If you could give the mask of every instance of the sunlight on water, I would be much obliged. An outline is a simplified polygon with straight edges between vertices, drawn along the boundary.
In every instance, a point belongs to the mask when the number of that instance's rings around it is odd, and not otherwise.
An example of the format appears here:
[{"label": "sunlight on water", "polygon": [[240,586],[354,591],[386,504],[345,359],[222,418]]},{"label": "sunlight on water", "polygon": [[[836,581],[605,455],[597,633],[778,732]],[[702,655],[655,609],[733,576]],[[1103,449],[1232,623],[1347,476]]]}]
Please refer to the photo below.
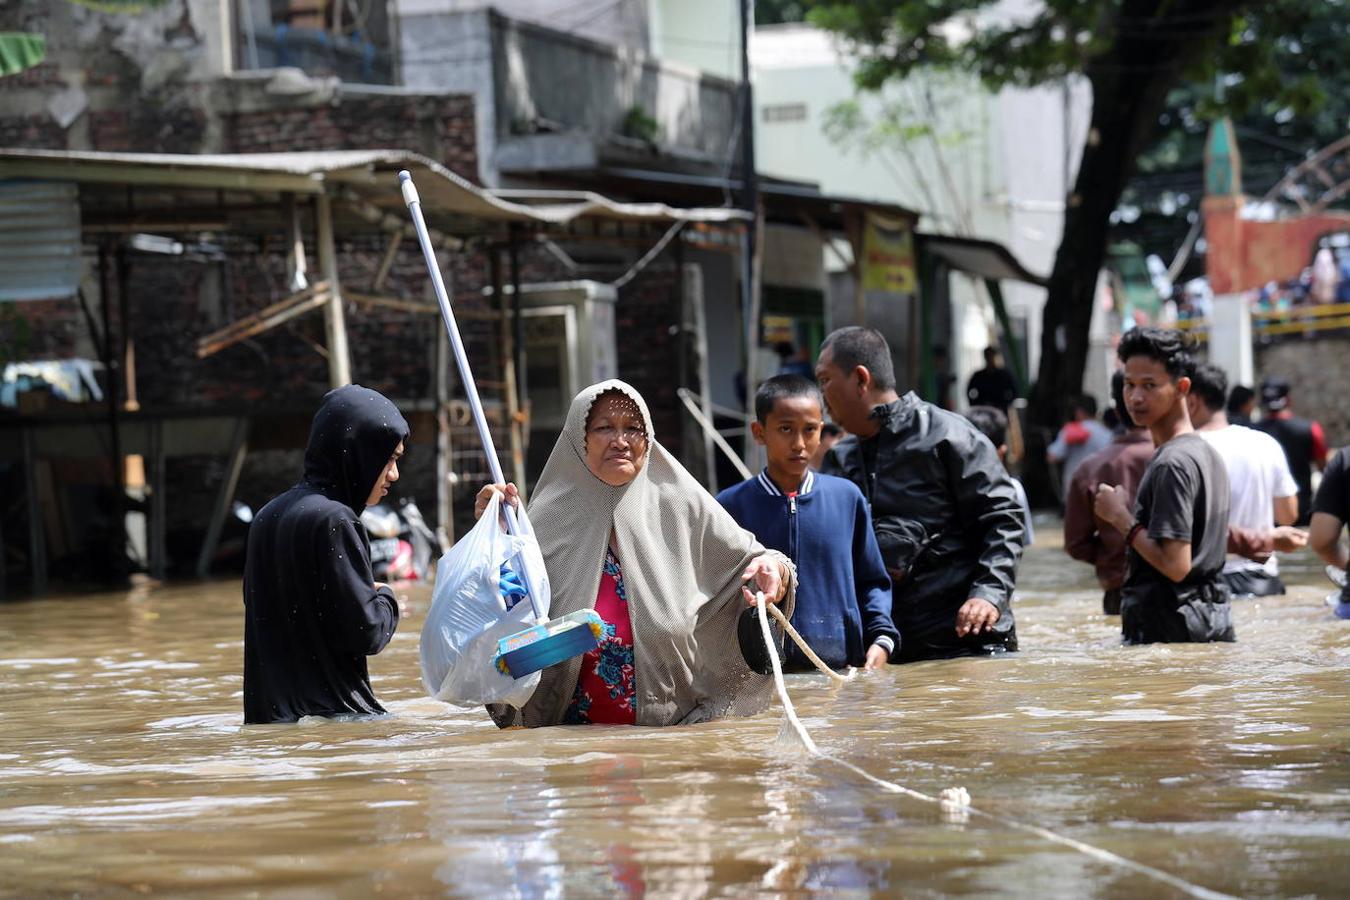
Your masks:
[{"label": "sunlight on water", "polygon": [[[0,607],[0,894],[18,897],[74,893],[310,896],[595,895],[1015,894],[1025,896],[1172,896],[1174,888],[979,818],[946,821],[936,807],[885,792],[833,764],[810,760],[776,706],[754,719],[667,730],[584,728],[499,732],[482,711],[451,708],[421,695],[416,636],[428,597],[425,587],[410,591],[411,612],[389,650],[371,662],[374,687],[392,714],[376,721],[306,720],[297,726],[240,726],[242,604],[237,581],[47,599]],[[1237,645],[1120,647],[1117,620],[1103,616],[1090,570],[1066,560],[1046,526],[1022,567],[1018,620],[1024,652],[1004,658],[896,666],[836,688],[814,675],[789,679],[798,712],[821,749],[925,794],[963,784],[981,809],[1057,831],[1217,891],[1240,895],[1336,895],[1350,882],[1350,623],[1335,620],[1321,602],[1330,587],[1310,555],[1285,561],[1291,596],[1237,605]]]}]

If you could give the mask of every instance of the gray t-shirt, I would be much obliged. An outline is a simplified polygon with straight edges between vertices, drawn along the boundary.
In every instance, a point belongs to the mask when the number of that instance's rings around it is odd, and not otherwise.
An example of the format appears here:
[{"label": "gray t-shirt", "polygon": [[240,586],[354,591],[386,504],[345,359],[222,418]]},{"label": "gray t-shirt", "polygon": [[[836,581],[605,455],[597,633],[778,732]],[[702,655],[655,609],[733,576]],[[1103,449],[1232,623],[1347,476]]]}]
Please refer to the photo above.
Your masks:
[{"label": "gray t-shirt", "polygon": [[1203,439],[1192,431],[1174,438],[1158,448],[1143,475],[1136,498],[1135,519],[1146,526],[1148,536],[1154,540],[1184,540],[1191,544],[1192,568],[1181,584],[1173,583],[1131,548],[1128,553],[1129,570],[1124,587],[1130,593],[1157,587],[1180,588],[1214,582],[1225,564],[1229,510],[1229,485],[1222,457]]}]

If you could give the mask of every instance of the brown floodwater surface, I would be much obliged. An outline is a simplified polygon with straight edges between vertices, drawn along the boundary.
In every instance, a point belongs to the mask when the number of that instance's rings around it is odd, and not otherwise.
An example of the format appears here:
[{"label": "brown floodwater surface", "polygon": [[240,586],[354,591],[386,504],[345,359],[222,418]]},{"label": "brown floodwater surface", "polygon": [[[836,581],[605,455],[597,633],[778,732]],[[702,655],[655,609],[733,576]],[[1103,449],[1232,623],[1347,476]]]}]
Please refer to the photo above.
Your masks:
[{"label": "brown floodwater surface", "polygon": [[[418,669],[418,632],[430,594],[424,586],[408,591],[410,611],[390,647],[370,662],[375,688],[392,715],[369,721],[307,721],[295,726],[241,726],[242,605],[237,581],[17,602],[0,608],[0,895],[20,897],[64,895],[329,896],[735,896],[1007,894],[1068,897],[1177,896],[1173,887],[988,820],[948,821],[935,806],[882,791],[834,763],[808,759],[780,735],[781,711],[682,729],[566,728],[499,732],[482,711],[456,709],[424,697]],[[1331,587],[1310,554],[1285,560],[1289,596],[1236,604],[1238,644],[1121,647],[1118,620],[1105,618],[1090,570],[1065,558],[1046,527],[1023,563],[1016,609],[1024,652],[1004,658],[895,666],[834,689],[817,675],[788,679],[797,710],[821,748],[883,778],[929,794],[963,785],[979,809],[1054,830],[1215,891],[1238,895],[1345,895],[1350,888],[1350,621],[1336,620],[1322,602]]]}]

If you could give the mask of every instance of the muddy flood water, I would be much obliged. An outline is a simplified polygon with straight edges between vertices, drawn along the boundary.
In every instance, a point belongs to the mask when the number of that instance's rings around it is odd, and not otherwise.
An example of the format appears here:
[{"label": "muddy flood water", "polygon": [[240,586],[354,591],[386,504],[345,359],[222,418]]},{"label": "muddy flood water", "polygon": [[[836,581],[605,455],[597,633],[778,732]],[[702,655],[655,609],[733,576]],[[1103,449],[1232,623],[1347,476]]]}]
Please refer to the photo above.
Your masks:
[{"label": "muddy flood water", "polygon": [[[0,896],[205,896],[726,896],[1001,895],[1073,897],[1181,896],[1182,889],[988,820],[948,821],[934,805],[887,793],[831,762],[808,759],[780,739],[781,707],[750,719],[663,730],[595,727],[499,732],[482,711],[455,709],[424,697],[418,674],[418,632],[429,597],[425,586],[409,591],[410,613],[387,652],[371,660],[373,684],[392,714],[380,720],[241,727],[242,605],[237,581],[17,602],[0,608]],[[977,808],[1062,833],[1216,892],[1246,896],[1350,894],[1350,622],[1335,620],[1321,602],[1332,588],[1310,554],[1288,558],[1289,597],[1237,604],[1237,645],[1120,647],[1118,620],[1104,618],[1090,569],[1065,558],[1049,525],[1023,563],[1016,609],[1024,652],[1005,658],[898,666],[833,689],[818,675],[788,679],[797,709],[821,748],[881,777],[929,794],[964,785]]]}]

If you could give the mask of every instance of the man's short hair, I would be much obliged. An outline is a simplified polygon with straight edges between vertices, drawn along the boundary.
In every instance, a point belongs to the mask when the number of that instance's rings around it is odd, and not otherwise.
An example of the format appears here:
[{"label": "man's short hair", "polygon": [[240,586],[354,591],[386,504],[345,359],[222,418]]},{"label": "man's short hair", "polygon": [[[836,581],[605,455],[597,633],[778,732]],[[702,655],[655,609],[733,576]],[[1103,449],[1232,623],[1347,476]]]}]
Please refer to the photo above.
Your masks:
[{"label": "man's short hair", "polygon": [[1232,387],[1227,400],[1227,411],[1231,414],[1241,414],[1243,408],[1256,397],[1255,391],[1250,387],[1239,384]]},{"label": "man's short hair", "polygon": [[1224,370],[1213,364],[1206,362],[1196,366],[1191,378],[1191,393],[1197,396],[1208,410],[1216,412],[1224,408],[1227,391],[1227,376]]},{"label": "man's short hair", "polygon": [[810,398],[823,409],[823,402],[821,392],[817,384],[804,376],[796,374],[780,374],[767,379],[759,386],[755,396],[755,411],[757,419],[761,424],[765,423],[768,415],[773,411],[778,400],[800,397]]},{"label": "man's short hair", "polygon": [[841,437],[844,433],[843,429],[838,425],[832,422],[826,422],[822,425],[821,432],[821,437]]},{"label": "man's short hair", "polygon": [[1006,444],[1008,421],[1006,415],[996,407],[981,405],[968,408],[965,416],[978,431],[988,438],[996,449]]},{"label": "man's short hair", "polygon": [[1111,384],[1111,394],[1114,407],[1121,426],[1126,429],[1137,427],[1130,414],[1124,398],[1124,372],[1118,368],[1112,375]]},{"label": "man's short hair", "polygon": [[1123,363],[1136,356],[1143,356],[1162,364],[1172,380],[1193,376],[1196,362],[1192,353],[1193,343],[1188,335],[1178,330],[1153,327],[1136,327],[1123,335],[1118,346],[1117,357]]},{"label": "man's short hair", "polygon": [[849,326],[836,330],[827,336],[821,347],[822,354],[828,349],[832,355],[834,364],[845,373],[851,373],[854,368],[861,365],[868,369],[875,387],[881,390],[893,390],[896,384],[890,349],[884,337],[875,329],[859,326]]},{"label": "man's short hair", "polygon": [[1071,400],[1070,409],[1071,414],[1080,411],[1085,412],[1090,418],[1096,418],[1098,411],[1098,405],[1095,397],[1089,394],[1084,393],[1076,396]]}]

